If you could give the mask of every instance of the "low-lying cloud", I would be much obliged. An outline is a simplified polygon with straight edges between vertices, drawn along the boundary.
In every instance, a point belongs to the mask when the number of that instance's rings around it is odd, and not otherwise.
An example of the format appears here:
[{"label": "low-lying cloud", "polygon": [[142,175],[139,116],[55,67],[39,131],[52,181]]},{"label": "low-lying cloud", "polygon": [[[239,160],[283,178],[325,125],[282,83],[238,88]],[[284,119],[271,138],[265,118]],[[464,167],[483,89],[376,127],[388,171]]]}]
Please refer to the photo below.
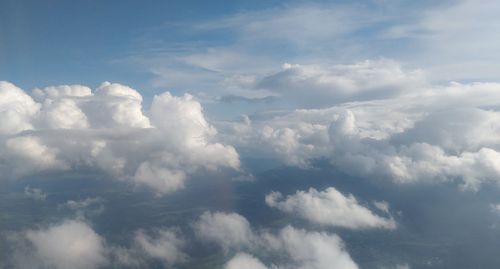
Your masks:
[{"label": "low-lying cloud", "polygon": [[[352,260],[349,254],[345,249],[343,241],[337,235],[322,232],[308,231],[288,226],[281,229],[275,234],[264,230],[255,232],[244,217],[234,213],[224,213],[218,212],[214,213],[206,212],[195,225],[197,229],[197,235],[200,240],[216,244],[223,248],[226,253],[234,252],[238,253],[225,264],[225,269],[242,268],[303,268],[332,269],[341,268],[345,269],[358,268],[357,264]],[[265,257],[272,262],[268,265],[264,265],[257,256]],[[226,232],[226,227],[239,227],[237,232]]]},{"label": "low-lying cloud", "polygon": [[334,188],[330,187],[321,192],[311,187],[308,191],[297,191],[295,194],[284,197],[280,192],[273,192],[267,195],[265,199],[267,205],[271,207],[276,208],[287,213],[295,215],[307,220],[312,223],[327,226],[340,227],[354,229],[383,228],[386,229],[394,229],[398,226],[392,217],[388,218],[382,217],[375,214],[367,208],[359,204],[358,200],[351,194],[345,196]]}]

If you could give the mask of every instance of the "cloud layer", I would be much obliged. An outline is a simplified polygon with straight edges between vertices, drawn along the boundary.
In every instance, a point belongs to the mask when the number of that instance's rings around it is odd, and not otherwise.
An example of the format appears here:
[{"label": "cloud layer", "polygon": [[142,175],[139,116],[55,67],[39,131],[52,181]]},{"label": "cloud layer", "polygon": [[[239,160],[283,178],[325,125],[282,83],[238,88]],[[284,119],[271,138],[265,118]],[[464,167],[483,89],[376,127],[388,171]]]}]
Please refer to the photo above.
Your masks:
[{"label": "cloud layer", "polygon": [[[396,93],[379,98],[369,97],[373,88],[363,82],[362,76],[355,79],[355,93],[360,94],[350,102],[336,103],[336,98],[323,96],[322,100],[334,104],[326,108],[322,107],[263,113],[247,117],[240,121],[219,122],[217,126],[227,141],[253,157],[268,157],[280,159],[284,164],[308,168],[315,159],[327,159],[336,168],[349,175],[366,178],[389,179],[397,183],[440,182],[457,181],[463,189],[476,190],[484,183],[498,183],[500,172],[500,146],[498,117],[500,83],[476,83],[462,84],[454,82],[447,85],[430,85],[424,81],[416,85],[410,73],[397,77]],[[288,74],[283,77],[289,85],[282,89],[299,89],[305,96],[311,87],[304,87],[305,80],[312,85],[322,84],[325,79],[321,76],[311,76],[306,79],[290,79]],[[382,76],[379,80],[374,77],[369,79],[370,83],[382,83],[381,90],[391,89]],[[335,86],[326,86],[320,91],[335,92]],[[343,79],[331,78],[336,84]],[[376,73],[384,72],[379,66]],[[327,69],[316,73],[331,72]]]},{"label": "cloud layer", "polygon": [[281,71],[264,77],[257,82],[255,87],[259,89],[265,89],[276,93],[292,102],[300,108],[309,107],[327,107],[343,102],[381,99],[399,95],[406,91],[411,91],[423,86],[426,82],[423,72],[419,70],[404,71],[398,62],[387,60],[360,62],[348,65],[338,65],[328,66],[314,65],[284,64]]}]

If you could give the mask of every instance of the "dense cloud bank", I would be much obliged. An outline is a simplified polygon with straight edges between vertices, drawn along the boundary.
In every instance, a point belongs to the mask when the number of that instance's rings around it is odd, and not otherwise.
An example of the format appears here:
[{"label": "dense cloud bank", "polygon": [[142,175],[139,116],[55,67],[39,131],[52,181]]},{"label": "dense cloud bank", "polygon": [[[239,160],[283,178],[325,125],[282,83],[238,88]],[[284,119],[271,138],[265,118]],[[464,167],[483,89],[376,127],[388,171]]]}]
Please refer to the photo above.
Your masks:
[{"label": "dense cloud bank", "polygon": [[323,66],[284,65],[283,70],[255,80],[249,87],[276,92],[280,100],[298,100],[297,107],[308,107],[289,111],[264,112],[245,117],[240,121],[215,122],[218,131],[205,119],[201,105],[187,94],[178,98],[167,93],[155,97],[148,111],[143,111],[141,94],[124,85],[105,83],[94,91],[86,87],[77,85],[49,87],[32,91],[32,97],[8,82],[0,82],[0,150],[0,168],[6,176],[15,177],[55,171],[65,171],[91,168],[105,173],[115,178],[154,188],[158,194],[174,191],[183,187],[187,176],[197,170],[224,167],[239,169],[239,156],[233,146],[248,157],[264,157],[277,159],[288,165],[308,167],[314,159],[328,159],[334,167],[352,176],[387,179],[401,183],[458,181],[464,189],[476,190],[485,182],[497,182],[500,171],[499,111],[500,83],[481,83],[433,85],[426,80],[424,71],[404,70],[394,61],[380,60],[362,62],[349,65]]},{"label": "dense cloud bank", "polygon": [[[435,182],[458,181],[463,189],[476,190],[485,182],[497,183],[500,176],[500,138],[498,134],[500,129],[498,108],[500,104],[500,83],[476,83],[462,84],[453,82],[446,85],[432,85],[425,80],[425,76],[417,75],[414,70],[406,74],[393,64],[379,63],[375,66],[366,63],[349,66],[338,66],[333,70],[311,69],[298,66],[287,66],[283,74],[275,75],[273,85],[279,88],[283,99],[296,96],[297,89],[302,89],[302,93],[317,99],[308,103],[312,108],[260,113],[246,117],[242,120],[217,123],[218,128],[224,136],[224,140],[250,155],[256,157],[272,157],[292,166],[309,167],[314,159],[327,159],[336,168],[349,175],[373,179],[389,179],[398,183]],[[338,94],[352,94],[349,102],[338,103]],[[371,96],[374,91],[398,88],[390,94]],[[348,88],[337,84],[344,80],[351,81]],[[332,105],[325,108],[325,102]]]},{"label": "dense cloud bank", "polygon": [[104,83],[94,91],[87,87],[78,85],[68,85],[35,89],[32,97],[16,86],[7,82],[0,82],[0,170],[4,177],[16,177],[51,172],[89,169],[102,172],[114,178],[146,186],[161,194],[177,190],[183,187],[186,176],[199,169],[216,169],[223,166],[238,170],[239,158],[234,148],[215,141],[216,130],[205,119],[201,105],[188,94],[180,97],[173,96],[168,92],[154,97],[150,109],[144,113],[142,106],[142,96],[134,89],[118,84]]}]

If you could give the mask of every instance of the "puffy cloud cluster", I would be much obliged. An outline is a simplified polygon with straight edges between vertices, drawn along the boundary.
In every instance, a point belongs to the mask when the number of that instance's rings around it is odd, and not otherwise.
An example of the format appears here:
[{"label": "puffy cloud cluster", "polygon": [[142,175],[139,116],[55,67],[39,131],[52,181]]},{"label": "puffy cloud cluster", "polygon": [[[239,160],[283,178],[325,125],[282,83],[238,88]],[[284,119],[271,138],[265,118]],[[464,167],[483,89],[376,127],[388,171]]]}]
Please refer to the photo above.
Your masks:
[{"label": "puffy cloud cluster", "polygon": [[184,245],[184,241],[175,230],[167,229],[160,229],[150,233],[139,229],[130,240],[130,246],[126,248],[111,244],[98,234],[94,230],[82,217],[75,219],[67,219],[61,222],[37,229],[20,232],[8,237],[9,244],[14,247],[12,257],[5,263],[15,268],[74,268],[78,269],[101,268],[108,266],[126,268],[146,267],[150,261],[155,260],[167,265],[183,262],[188,256],[180,250]]},{"label": "puffy cloud cluster", "polygon": [[154,189],[159,194],[174,191],[183,187],[186,176],[199,169],[215,169],[222,167],[239,168],[239,157],[233,147],[215,142],[216,130],[205,119],[201,105],[188,94],[180,97],[173,96],[168,92],[154,97],[153,101],[148,111],[144,111],[142,105],[142,97],[136,90],[123,85],[105,82],[94,91],[87,87],[78,85],[67,85],[33,90],[33,98],[9,82],[0,82],[0,170],[5,177],[18,177],[32,174],[83,169],[91,169],[105,173],[114,178],[144,185]]},{"label": "puffy cloud cluster", "polygon": [[[197,229],[197,235],[200,239],[217,244],[229,251],[239,252],[225,264],[225,269],[242,268],[288,268],[301,269],[312,268],[323,269],[348,268],[359,268],[346,251],[343,242],[337,235],[320,232],[312,232],[288,226],[282,229],[276,234],[265,231],[253,231],[245,218],[234,213],[226,214],[227,213],[204,213],[200,219],[195,225]],[[267,258],[271,263],[268,267],[253,255],[247,254],[250,252],[257,256]],[[223,229],[232,226],[239,227],[228,233]],[[240,234],[245,234],[244,238]]]},{"label": "puffy cloud cluster", "polygon": [[[312,187],[307,191],[298,191],[294,194],[284,198],[280,192],[272,192],[266,196],[265,201],[269,206],[303,218],[313,223],[328,226],[334,226],[355,229],[380,228],[389,229],[395,229],[397,226],[393,218],[385,218],[375,214],[367,208],[362,206],[352,194],[345,196],[334,188],[330,187],[323,191],[318,191]],[[381,205],[387,213],[389,207],[385,203],[385,207]]]},{"label": "puffy cloud cluster", "polygon": [[338,169],[349,175],[368,178],[387,178],[399,183],[459,181],[464,189],[476,190],[485,182],[500,183],[500,155],[499,116],[500,84],[492,83],[476,83],[466,84],[452,83],[445,86],[425,86],[412,91],[403,91],[400,95],[378,100],[370,100],[342,103],[328,108],[300,109],[288,112],[265,113],[239,121],[219,123],[218,127],[225,135],[225,139],[247,154],[255,156],[271,156],[282,160],[285,164],[302,167],[309,167],[314,159],[327,159]]}]

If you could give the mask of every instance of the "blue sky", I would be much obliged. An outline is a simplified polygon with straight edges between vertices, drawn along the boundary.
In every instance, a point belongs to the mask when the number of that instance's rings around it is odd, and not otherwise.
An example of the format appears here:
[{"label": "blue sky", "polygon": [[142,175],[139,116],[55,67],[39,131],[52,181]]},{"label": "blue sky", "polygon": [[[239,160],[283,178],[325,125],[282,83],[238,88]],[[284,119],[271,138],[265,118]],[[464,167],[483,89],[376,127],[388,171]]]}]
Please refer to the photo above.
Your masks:
[{"label": "blue sky", "polygon": [[[165,90],[177,92],[205,92],[216,96],[222,80],[236,74],[259,74],[272,73],[284,63],[308,64],[313,63],[350,63],[362,60],[384,58],[397,60],[407,67],[429,70],[431,74],[438,73],[433,79],[439,81],[485,81],[497,78],[491,68],[496,67],[496,57],[493,53],[497,43],[496,37],[486,30],[475,31],[484,24],[494,24],[497,20],[492,12],[483,12],[481,17],[476,17],[484,10],[494,10],[495,4],[476,4],[470,1],[417,1],[209,1],[150,1],[140,2],[104,1],[99,2],[81,1],[71,3],[67,1],[2,1],[0,11],[0,79],[11,81],[25,88],[41,87],[58,84],[82,84],[96,87],[103,81],[121,82],[137,88],[147,96]],[[470,66],[473,71],[466,74],[456,72],[457,66]],[[481,39],[481,51],[474,51],[477,47],[471,37]],[[467,22],[467,26],[458,24],[454,20]],[[480,56],[471,59],[471,53]]]},{"label": "blue sky", "polygon": [[[282,4],[271,1],[252,1],[251,5],[245,1],[181,1],[154,1],[134,2],[112,1],[95,2],[87,1],[70,2],[66,1],[2,1],[0,10],[2,19],[1,30],[1,63],[2,78],[17,81],[27,87],[43,86],[55,83],[74,83],[97,84],[105,80],[116,80],[137,84],[146,79],[148,72],[122,64],[113,64],[113,62],[127,57],[131,54],[141,54],[146,50],[156,48],[156,43],[162,41],[161,48],[166,50],[194,42],[203,42],[216,43],[218,38],[225,39],[232,38],[227,35],[196,37],[185,32],[184,25],[213,19],[241,11],[248,11]],[[158,34],[151,38],[151,33]]]}]

